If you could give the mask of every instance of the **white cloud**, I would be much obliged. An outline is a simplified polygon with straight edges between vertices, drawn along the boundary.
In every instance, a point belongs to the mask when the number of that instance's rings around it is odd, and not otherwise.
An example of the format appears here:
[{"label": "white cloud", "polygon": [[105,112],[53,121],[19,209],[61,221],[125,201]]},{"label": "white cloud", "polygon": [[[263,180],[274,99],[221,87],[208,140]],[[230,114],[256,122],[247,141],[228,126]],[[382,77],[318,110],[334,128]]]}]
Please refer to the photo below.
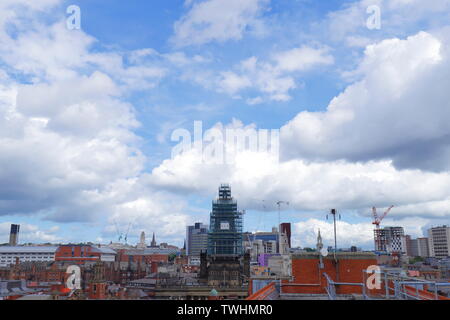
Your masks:
[{"label": "white cloud", "polygon": [[[220,42],[224,42],[228,40],[240,40],[248,29],[259,32],[262,27],[260,16],[263,10],[271,0],[249,0],[245,1],[235,0],[207,0],[193,2],[189,12],[176,22],[174,28],[175,34],[171,41],[178,46],[199,45],[214,41]],[[188,2],[188,7],[192,2]]]},{"label": "white cloud", "polygon": [[[27,243],[54,243],[58,242],[62,240],[56,233],[59,231],[59,227],[55,226],[51,227],[52,228],[42,230],[40,227],[32,224],[25,223],[21,223],[20,225],[19,240],[18,238],[20,244]],[[8,222],[0,223],[0,234],[5,235],[0,238],[0,243],[9,243],[9,237],[10,227],[12,223]]]},{"label": "white cloud", "polygon": [[278,53],[273,57],[277,64],[276,68],[282,71],[292,72],[299,71],[305,71],[313,67],[320,65],[329,65],[334,63],[334,59],[329,53],[327,48],[314,48],[306,46],[303,46],[282,52]]},{"label": "white cloud", "polygon": [[[240,62],[233,71],[221,72],[219,78],[212,81],[217,87],[219,92],[224,92],[240,99],[240,94],[246,90],[257,90],[261,95],[256,98],[247,99],[248,104],[252,105],[261,103],[265,100],[284,102],[291,100],[290,92],[298,87],[297,78],[313,68],[330,65],[334,63],[334,59],[327,47],[317,47],[301,46],[301,47],[275,52],[270,61],[259,61],[257,57],[253,56]],[[210,86],[211,81],[206,84]]]},{"label": "white cloud", "polygon": [[413,215],[417,217],[421,216],[423,217],[427,217],[447,219],[450,215],[450,201],[449,197],[443,197],[444,200],[440,200],[432,201],[416,204],[409,204],[401,206],[395,208],[395,212],[397,216],[411,216]]},{"label": "white cloud", "polygon": [[258,97],[252,98],[246,100],[247,104],[252,105],[256,105],[264,102],[263,98],[259,96]]},{"label": "white cloud", "polygon": [[[450,16],[450,0],[431,0],[427,1],[413,0],[361,0],[344,4],[342,9],[329,13],[325,22],[328,27],[329,33],[331,38],[336,41],[340,41],[344,40],[348,45],[353,46],[361,42],[362,38],[380,40],[387,36],[390,37],[399,34],[403,35],[421,30],[426,26],[433,28],[438,25],[442,25],[447,23]],[[381,15],[381,29],[374,31],[368,29],[366,23],[370,15],[367,12],[367,8],[374,5],[379,6]]]},{"label": "white cloud", "polygon": [[[133,107],[124,101],[124,96],[133,90],[151,87],[165,75],[165,69],[144,59],[161,55],[149,49],[128,53],[114,52],[94,52],[91,47],[97,40],[81,31],[66,30],[63,20],[50,25],[31,13],[35,9],[51,9],[60,1],[46,1],[48,6],[32,5],[38,2],[31,0],[26,12],[31,19],[24,28],[22,11],[8,7],[10,15],[3,20],[16,27],[19,32],[13,36],[7,33],[0,33],[0,58],[6,67],[0,79],[0,181],[0,195],[0,215],[34,215],[38,213],[44,219],[60,222],[96,222],[114,213],[126,212],[127,206],[138,211],[142,192],[153,193],[148,189],[140,188],[139,180],[147,160],[140,150],[141,139],[133,132],[139,125]],[[147,195],[143,198],[151,206],[153,223],[171,234],[170,230],[184,222],[184,215],[176,215],[179,219],[170,219],[162,214],[170,208],[156,196]],[[33,239],[48,241],[57,240],[51,235],[58,230],[45,231],[30,228]],[[175,54],[164,59],[180,64],[182,56]],[[20,75],[26,81],[18,81],[16,75]],[[193,57],[197,61],[201,61],[200,57]]]},{"label": "white cloud", "polygon": [[[361,246],[369,249],[373,247],[373,228],[370,206],[384,207],[392,203],[396,205],[382,225],[404,226],[406,233],[414,237],[423,236],[424,229],[433,222],[446,221],[450,216],[447,202],[438,199],[450,199],[450,174],[425,173],[418,170],[396,170],[390,162],[351,163],[337,162],[312,163],[301,160],[292,160],[281,163],[263,153],[254,153],[247,151],[238,154],[233,165],[217,165],[201,163],[201,155],[194,150],[171,160],[166,160],[148,176],[146,182],[153,187],[185,195],[193,193],[211,197],[220,183],[227,182],[231,183],[233,194],[241,208],[257,210],[261,210],[261,202],[254,199],[265,199],[265,210],[276,210],[275,203],[280,199],[290,202],[289,210],[299,212],[294,220],[313,215],[322,217],[294,223],[293,241],[295,245],[306,246],[314,246],[318,228],[321,229],[325,244],[332,245],[332,224],[323,220],[330,207],[343,212],[355,210],[368,221],[363,223],[353,223],[342,221],[338,223],[339,247]],[[243,125],[234,123],[235,128]]]},{"label": "white cloud", "polygon": [[[82,31],[74,30],[68,30],[63,19],[49,25],[33,17],[28,28],[20,29],[23,23],[22,19],[16,20],[9,20],[9,23],[21,31],[15,36],[5,33],[0,36],[0,56],[10,69],[24,76],[30,82],[34,84],[41,82],[67,82],[68,79],[72,79],[88,74],[93,70],[106,74],[112,79],[123,89],[129,91],[153,88],[162,79],[166,76],[168,72],[162,63],[147,63],[144,59],[153,55],[157,55],[156,51],[149,49],[142,49],[124,53],[115,51],[103,52],[96,52],[92,49],[98,40]],[[129,59],[125,65],[125,58]]]},{"label": "white cloud", "polygon": [[252,85],[250,80],[245,76],[240,76],[233,72],[222,72],[221,74],[221,78],[219,82],[220,91],[221,90],[222,90],[229,94],[233,95],[242,90],[251,86]]},{"label": "white cloud", "polygon": [[161,237],[167,238],[169,237],[176,238],[181,242],[185,234],[186,227],[191,221],[190,217],[185,212],[187,205],[181,199],[164,193],[154,193],[151,197],[147,196],[140,197],[132,201],[123,203],[116,206],[113,214],[109,219],[110,225],[109,230],[116,220],[123,225],[131,224],[133,232],[137,237],[141,230],[146,230],[157,233]]},{"label": "white cloud", "polygon": [[[171,159],[165,160],[159,167],[155,168],[146,181],[152,186],[176,192],[189,193],[212,194],[218,185],[225,181],[231,183],[236,197],[240,199],[240,205],[246,208],[261,209],[249,199],[264,199],[273,204],[280,199],[289,200],[292,209],[302,211],[323,211],[333,207],[341,209],[353,209],[362,211],[375,205],[380,207],[393,204],[399,207],[411,205],[426,206],[435,201],[450,199],[450,173],[429,173],[418,170],[397,170],[390,161],[373,161],[366,163],[350,163],[343,161],[311,162],[300,159],[295,159],[278,163],[276,158],[267,153],[246,151],[238,153],[234,163],[221,165],[202,162],[202,155],[195,149]],[[449,217],[440,206],[434,212],[434,218]],[[394,210],[393,216],[412,216],[403,210]],[[251,128],[236,122],[233,127]],[[422,216],[433,216],[428,209]],[[215,127],[223,131],[223,126],[219,124]],[[414,215],[419,215],[416,210]]]},{"label": "white cloud", "polygon": [[283,155],[289,157],[299,157],[314,160],[327,160],[346,159],[352,161],[365,161],[373,159],[393,159],[396,166],[400,168],[418,168],[436,171],[449,169],[450,149],[448,137],[450,133],[447,120],[450,116],[448,108],[450,75],[449,60],[449,41],[425,32],[403,39],[389,39],[367,47],[364,58],[355,72],[345,74],[358,79],[355,83],[348,86],[345,91],[331,101],[326,112],[302,112],[281,129]]},{"label": "white cloud", "polygon": [[[310,219],[293,224],[292,237],[293,246],[316,248],[318,231],[320,230],[324,246],[326,248],[330,246],[334,247],[334,228],[333,223],[322,220],[314,219]],[[349,248],[352,246],[363,247],[368,248],[373,247],[373,226],[370,222],[366,223],[360,223],[352,224],[342,221],[337,221],[337,230],[338,248]]]},{"label": "white cloud", "polygon": [[[318,230],[320,230],[325,249],[329,246],[334,247],[334,226],[332,222],[312,218],[304,221],[293,224],[292,237],[293,245],[295,246],[316,248]],[[374,227],[369,220],[367,223],[350,223],[343,221],[337,221],[336,226],[337,242],[338,248],[349,248],[352,246],[361,247],[367,250],[373,250],[374,244],[373,231]],[[382,225],[403,226],[406,234],[410,235],[414,237],[424,237],[423,228],[430,220],[418,218],[413,221],[409,219],[405,219],[394,221],[386,219]]]},{"label": "white cloud", "polygon": [[[0,74],[0,192],[0,214],[39,214],[54,221],[90,221],[111,216],[105,235],[113,232],[113,220],[132,222],[138,227],[180,240],[190,217],[185,213],[187,206],[175,193],[213,195],[219,183],[230,182],[241,206],[257,209],[249,199],[263,198],[272,203],[280,199],[290,200],[292,209],[311,212],[327,210],[331,207],[353,209],[362,214],[373,205],[379,207],[395,204],[395,209],[385,223],[404,224],[416,234],[431,221],[441,221],[449,217],[450,186],[449,169],[448,89],[450,85],[449,38],[444,32],[419,33],[406,39],[392,38],[367,47],[364,57],[356,70],[343,75],[352,82],[323,112],[302,112],[282,128],[281,144],[283,155],[281,163],[263,153],[242,152],[234,165],[199,165],[199,155],[192,152],[174,159],[167,159],[149,175],[143,174],[146,159],[140,151],[140,140],[133,131],[139,126],[133,107],[122,100],[130,91],[153,88],[175,68],[186,71],[180,78],[192,79],[237,98],[243,96],[249,104],[290,100],[292,90],[301,86],[299,79],[305,72],[334,63],[330,48],[322,46],[301,46],[273,53],[265,61],[252,56],[232,68],[216,74],[209,70],[190,73],[190,66],[211,61],[200,55],[189,56],[182,51],[162,54],[150,48],[127,52],[95,52],[91,49],[97,40],[83,32],[67,31],[62,20],[50,25],[37,19],[28,20],[34,10],[47,12],[62,2],[55,0],[3,0],[0,6],[0,26],[10,23],[18,28],[14,37],[2,28],[0,35],[0,58],[7,67]],[[241,39],[250,32],[259,32],[263,24],[261,16],[269,1],[206,0],[185,2],[190,11],[176,23],[173,41],[178,47]],[[333,30],[351,46],[362,46],[374,41],[353,30],[365,26],[367,0],[344,12],[330,15]],[[397,0],[383,3],[383,28],[395,28],[394,17],[407,7],[419,14],[405,17],[397,21],[416,21],[424,16],[417,8],[422,7],[425,13],[446,12],[448,0],[426,2]],[[372,242],[372,224],[352,224],[341,222],[342,242],[348,244]],[[315,242],[314,230],[319,224],[328,238],[330,224],[311,219],[296,226],[297,233],[305,243]],[[53,239],[56,229],[42,230],[29,227],[33,239]],[[11,8],[18,3],[27,7],[23,12]],[[17,82],[13,74],[26,80],[26,84]]]},{"label": "white cloud", "polygon": [[[151,173],[149,184],[177,192],[212,193],[220,182],[231,182],[235,194],[243,207],[257,209],[249,199],[264,199],[273,203],[280,199],[290,200],[293,210],[312,212],[328,210],[331,206],[343,210],[354,210],[371,220],[366,211],[372,206],[383,207],[393,204],[397,205],[385,222],[405,226],[406,232],[420,237],[424,227],[435,221],[445,221],[449,216],[448,206],[450,181],[449,164],[450,155],[448,140],[450,133],[447,126],[450,76],[448,35],[442,30],[432,33],[422,32],[404,39],[388,39],[367,47],[364,56],[357,69],[344,75],[353,81],[343,92],[331,101],[325,112],[302,112],[281,128],[282,163],[278,163],[265,154],[245,152],[237,156],[235,165],[222,166],[199,164],[199,155],[193,152],[165,161]],[[252,79],[249,75],[256,70],[267,69],[276,70],[276,64],[269,65],[252,58],[242,62],[234,74]],[[372,241],[372,224],[343,225],[346,231],[354,233],[357,241],[368,243]],[[301,70],[303,65],[287,61],[283,70]],[[304,228],[317,225],[314,221]],[[237,85],[234,94],[239,92]]]}]

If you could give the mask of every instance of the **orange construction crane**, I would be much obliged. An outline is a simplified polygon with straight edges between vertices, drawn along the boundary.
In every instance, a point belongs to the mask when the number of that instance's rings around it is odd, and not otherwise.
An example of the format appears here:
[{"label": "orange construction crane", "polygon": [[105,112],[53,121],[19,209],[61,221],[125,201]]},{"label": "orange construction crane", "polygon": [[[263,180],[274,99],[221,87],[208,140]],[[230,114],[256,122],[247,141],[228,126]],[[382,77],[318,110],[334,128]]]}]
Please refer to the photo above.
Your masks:
[{"label": "orange construction crane", "polygon": [[382,216],[378,216],[376,208],[374,206],[372,209],[374,220],[372,223],[375,225],[376,225],[376,229],[378,229],[380,228],[380,224],[381,222],[391,210],[394,206],[392,205],[384,212]]}]

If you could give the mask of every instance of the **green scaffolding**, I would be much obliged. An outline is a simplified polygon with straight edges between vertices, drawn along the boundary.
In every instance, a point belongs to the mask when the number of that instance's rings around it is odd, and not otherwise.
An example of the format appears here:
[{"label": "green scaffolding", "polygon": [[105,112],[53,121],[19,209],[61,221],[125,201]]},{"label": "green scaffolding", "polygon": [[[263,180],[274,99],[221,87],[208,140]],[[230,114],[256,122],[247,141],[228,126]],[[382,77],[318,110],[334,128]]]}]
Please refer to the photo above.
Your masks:
[{"label": "green scaffolding", "polygon": [[242,255],[243,251],[242,240],[243,242],[243,214],[237,210],[237,203],[231,196],[231,189],[229,185],[221,185],[219,189],[219,198],[212,203],[212,211],[210,217],[210,231],[208,235],[208,255],[225,255],[229,256],[234,255]]}]

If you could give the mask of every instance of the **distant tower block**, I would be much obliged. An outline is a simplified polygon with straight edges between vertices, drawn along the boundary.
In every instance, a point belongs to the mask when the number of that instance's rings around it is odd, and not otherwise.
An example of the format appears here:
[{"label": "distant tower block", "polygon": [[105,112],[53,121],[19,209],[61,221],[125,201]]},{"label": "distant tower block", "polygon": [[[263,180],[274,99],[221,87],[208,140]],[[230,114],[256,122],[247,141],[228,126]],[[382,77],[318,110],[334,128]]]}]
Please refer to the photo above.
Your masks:
[{"label": "distant tower block", "polygon": [[289,247],[290,249],[291,247],[291,223],[282,223],[280,226],[280,231],[286,235]]},{"label": "distant tower block", "polygon": [[18,244],[19,235],[20,225],[15,224],[11,224],[10,234],[9,245],[12,246],[17,246]]},{"label": "distant tower block", "polygon": [[146,248],[146,244],[145,233],[146,232],[142,231],[140,237],[140,242],[138,244],[138,248]]}]

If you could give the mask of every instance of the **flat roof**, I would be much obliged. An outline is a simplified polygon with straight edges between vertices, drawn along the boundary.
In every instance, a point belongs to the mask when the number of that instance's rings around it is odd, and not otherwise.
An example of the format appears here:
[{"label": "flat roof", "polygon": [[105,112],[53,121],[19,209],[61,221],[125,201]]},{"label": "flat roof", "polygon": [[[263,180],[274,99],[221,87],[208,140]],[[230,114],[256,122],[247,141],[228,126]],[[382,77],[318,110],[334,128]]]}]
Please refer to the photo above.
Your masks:
[{"label": "flat roof", "polygon": [[114,250],[108,247],[104,247],[92,246],[94,252],[98,252],[104,254],[116,254],[118,253]]},{"label": "flat roof", "polygon": [[52,295],[44,294],[33,294],[29,295],[26,295],[19,298],[16,300],[53,300],[53,299]]},{"label": "flat roof", "polygon": [[125,254],[130,255],[167,255],[179,253],[180,249],[164,248],[153,248],[149,247],[151,248],[139,249],[133,249],[125,250]]},{"label": "flat roof", "polygon": [[142,278],[144,279],[139,279],[128,282],[130,283],[134,283],[139,284],[139,283],[152,284],[156,284],[157,280],[156,279],[148,278]]},{"label": "flat roof", "polygon": [[59,247],[51,246],[0,246],[0,253],[55,253],[58,248]]},{"label": "flat roof", "polygon": [[[368,252],[362,251],[364,252],[336,252],[336,257],[339,259],[376,259],[376,255],[372,252]],[[293,253],[292,255],[292,259],[318,259],[319,257],[319,253],[317,252],[304,252],[300,253]],[[327,256],[322,256],[324,260],[325,259],[333,259],[334,257],[334,252],[329,252]]]}]

